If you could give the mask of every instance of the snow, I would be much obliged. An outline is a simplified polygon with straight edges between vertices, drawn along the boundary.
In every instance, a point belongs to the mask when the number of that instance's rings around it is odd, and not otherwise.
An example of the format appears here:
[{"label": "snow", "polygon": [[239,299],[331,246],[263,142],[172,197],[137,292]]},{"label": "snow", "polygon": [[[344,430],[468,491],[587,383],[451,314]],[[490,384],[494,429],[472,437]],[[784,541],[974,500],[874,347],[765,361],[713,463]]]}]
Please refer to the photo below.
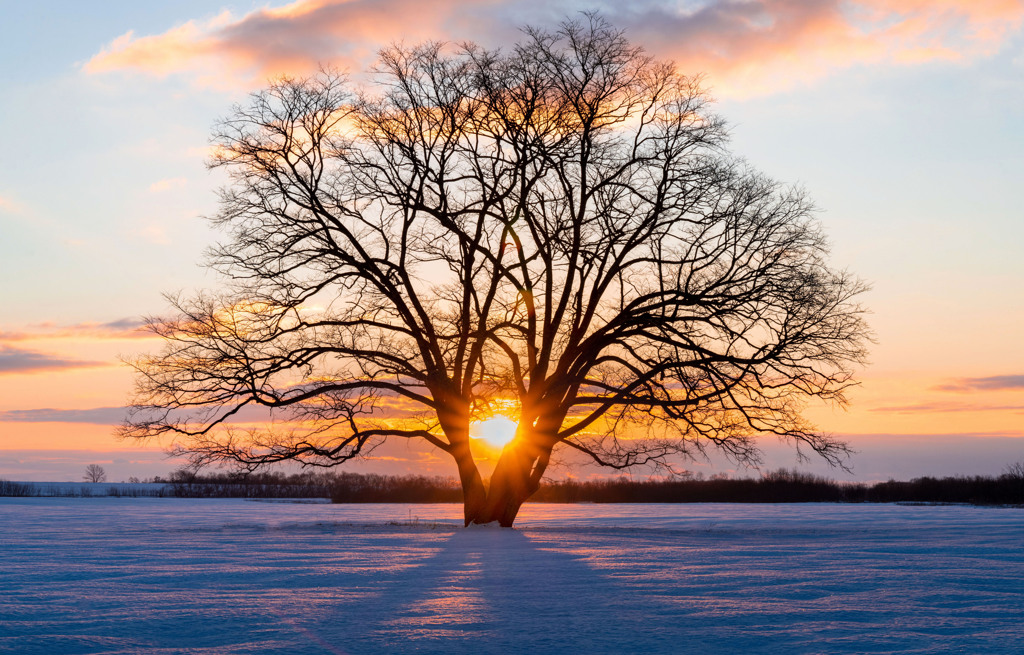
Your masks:
[{"label": "snow", "polygon": [[454,505],[341,505],[212,499],[94,497],[90,498],[0,498],[0,652],[23,653],[558,653],[1019,653],[1024,636],[1024,510],[1017,508],[872,505],[525,505],[515,529],[459,529],[461,507]]}]

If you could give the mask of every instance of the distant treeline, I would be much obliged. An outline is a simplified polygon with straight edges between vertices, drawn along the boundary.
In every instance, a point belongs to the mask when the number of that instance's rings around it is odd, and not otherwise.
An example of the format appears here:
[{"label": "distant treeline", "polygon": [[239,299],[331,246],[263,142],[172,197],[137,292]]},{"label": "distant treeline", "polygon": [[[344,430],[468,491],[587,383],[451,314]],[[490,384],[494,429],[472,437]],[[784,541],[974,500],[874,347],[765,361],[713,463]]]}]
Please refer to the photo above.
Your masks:
[{"label": "distant treeline", "polygon": [[[722,476],[706,479],[696,476],[667,479],[633,480],[625,477],[583,481],[575,479],[545,481],[529,502],[566,503],[683,503],[706,502],[767,503],[820,502],[864,502],[963,503],[985,505],[1024,505],[1024,464],[1016,464],[999,476],[922,477],[907,481],[891,481],[872,484],[840,482],[806,473],[782,469],[767,473],[758,478],[734,479]],[[334,503],[392,502],[410,503],[461,502],[461,491],[456,479],[418,476],[397,476],[340,474],[330,484],[330,497]]]},{"label": "distant treeline", "polygon": [[[840,482],[806,473],[782,469],[753,478],[685,476],[671,479],[633,480],[625,477],[584,481],[573,479],[546,481],[529,501],[553,503],[682,503],[705,502],[769,503],[819,502],[928,503],[962,503],[984,505],[1024,505],[1024,463],[1017,463],[998,476],[921,477],[908,481],[891,481],[871,484]],[[418,476],[397,476],[336,472],[285,474],[276,472],[243,474],[235,473],[198,474],[180,469],[166,478],[155,477],[137,488],[131,485],[75,484],[64,493],[48,483],[19,483],[0,480],[0,496],[165,496],[195,498],[330,498],[333,503],[454,503],[462,501],[458,480],[453,478]]]},{"label": "distant treeline", "polygon": [[461,489],[454,478],[418,476],[393,476],[344,472],[330,472],[286,474],[272,472],[244,474],[225,473],[205,475],[176,470],[166,481],[156,477],[155,482],[167,482],[171,496],[198,498],[204,497],[239,498],[329,498],[336,503],[437,503],[462,501]]},{"label": "distant treeline", "polygon": [[632,480],[627,478],[587,481],[569,479],[546,483],[530,500],[539,502],[656,503],[729,502],[743,503],[858,502],[888,503],[897,502],[990,504],[997,505],[1024,505],[1024,466],[1016,465],[998,477],[964,476],[938,478],[928,477],[916,478],[910,481],[891,481],[872,484],[840,482],[806,473],[782,469],[764,474],[761,478],[732,479],[723,477],[703,479],[697,477],[662,480]]},{"label": "distant treeline", "polygon": [[[733,478],[718,476],[706,479],[699,475],[667,479],[636,480],[625,477],[583,481],[576,479],[545,481],[530,501],[554,503],[677,503],[710,502],[766,503],[823,502],[898,502],[1024,505],[1024,464],[1015,464],[1000,476],[921,477],[908,481],[891,481],[871,484],[839,482],[823,477],[797,471],[782,469],[766,473],[758,478]],[[462,500],[461,488],[455,477],[401,476],[339,472],[303,473],[287,475],[281,473],[196,475],[186,471],[176,471],[166,480],[154,479],[169,484],[169,495],[178,497],[329,498],[335,503],[456,503]]]},{"label": "distant treeline", "polygon": [[153,478],[153,482],[162,482],[166,484],[172,497],[196,498],[329,498],[335,480],[345,474],[337,474],[332,472],[287,474],[277,472],[197,474],[187,470],[174,471],[167,479]]},{"label": "distant treeline", "polygon": [[32,493],[34,485],[30,483],[24,483],[12,482],[4,480],[0,480],[0,496],[15,497],[32,496],[37,494]]},{"label": "distant treeline", "polygon": [[162,484],[112,483],[78,483],[40,482],[14,482],[0,479],[0,497],[101,497],[105,496],[116,497],[167,497],[172,495],[169,489]]}]

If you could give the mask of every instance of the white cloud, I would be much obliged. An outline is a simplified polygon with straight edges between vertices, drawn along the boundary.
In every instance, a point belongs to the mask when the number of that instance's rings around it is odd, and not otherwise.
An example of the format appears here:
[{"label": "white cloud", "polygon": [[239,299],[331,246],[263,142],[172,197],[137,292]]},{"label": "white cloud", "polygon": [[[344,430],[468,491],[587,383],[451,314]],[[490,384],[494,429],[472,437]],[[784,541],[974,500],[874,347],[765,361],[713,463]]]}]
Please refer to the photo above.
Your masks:
[{"label": "white cloud", "polygon": [[21,205],[8,196],[0,196],[0,213],[15,214],[21,214],[22,210]]},{"label": "white cloud", "polygon": [[149,224],[137,227],[130,232],[131,236],[151,244],[158,245],[169,245],[171,240],[166,227],[157,223],[149,223]]},{"label": "white cloud", "polygon": [[184,187],[187,183],[187,179],[182,177],[163,179],[153,183],[149,187],[150,192],[158,193]]}]

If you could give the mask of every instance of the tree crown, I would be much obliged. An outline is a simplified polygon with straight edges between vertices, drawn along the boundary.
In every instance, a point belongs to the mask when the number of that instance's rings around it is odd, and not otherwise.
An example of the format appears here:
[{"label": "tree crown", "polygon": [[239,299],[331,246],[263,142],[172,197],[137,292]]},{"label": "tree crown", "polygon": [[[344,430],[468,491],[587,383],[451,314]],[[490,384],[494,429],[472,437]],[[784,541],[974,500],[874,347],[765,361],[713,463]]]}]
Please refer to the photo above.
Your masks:
[{"label": "tree crown", "polygon": [[[713,444],[740,461],[756,461],[755,435],[769,433],[808,446],[832,462],[840,462],[846,447],[808,427],[799,415],[803,399],[817,397],[841,403],[868,337],[856,299],[865,286],[850,274],[828,268],[826,243],[805,194],[760,175],[727,152],[725,123],[711,112],[698,80],[650,58],[597,16],[588,16],[551,32],[527,27],[522,41],[506,52],[434,43],[382,51],[374,85],[357,91],[331,70],[308,79],[281,79],[234,110],[216,129],[214,165],[231,174],[214,221],[228,237],[211,251],[210,264],[232,281],[228,293],[172,299],[180,315],[150,322],[168,344],[163,352],[134,362],[140,373],[134,412],[122,432],[132,437],[173,433],[198,463],[229,458],[248,467],[289,458],[327,466],[355,457],[386,437],[421,438],[452,454],[467,444],[469,420],[513,408],[521,436],[543,462],[558,443],[580,450],[601,464],[624,467],[693,454]],[[283,431],[221,429],[253,405],[271,408],[287,421]]]}]

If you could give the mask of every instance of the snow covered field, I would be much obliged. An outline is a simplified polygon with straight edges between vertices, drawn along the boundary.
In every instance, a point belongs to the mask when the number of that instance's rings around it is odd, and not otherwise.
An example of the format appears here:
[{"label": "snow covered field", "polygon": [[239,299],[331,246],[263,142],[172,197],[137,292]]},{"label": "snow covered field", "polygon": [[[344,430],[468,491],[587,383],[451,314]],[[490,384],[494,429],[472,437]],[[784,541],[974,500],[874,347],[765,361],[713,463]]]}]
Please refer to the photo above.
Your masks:
[{"label": "snow covered field", "polygon": [[0,498],[0,652],[23,653],[559,653],[929,653],[1011,653],[1024,651],[1024,509],[863,505],[526,505],[515,530],[457,528],[461,508],[454,505],[341,505],[211,499],[100,498]]}]

